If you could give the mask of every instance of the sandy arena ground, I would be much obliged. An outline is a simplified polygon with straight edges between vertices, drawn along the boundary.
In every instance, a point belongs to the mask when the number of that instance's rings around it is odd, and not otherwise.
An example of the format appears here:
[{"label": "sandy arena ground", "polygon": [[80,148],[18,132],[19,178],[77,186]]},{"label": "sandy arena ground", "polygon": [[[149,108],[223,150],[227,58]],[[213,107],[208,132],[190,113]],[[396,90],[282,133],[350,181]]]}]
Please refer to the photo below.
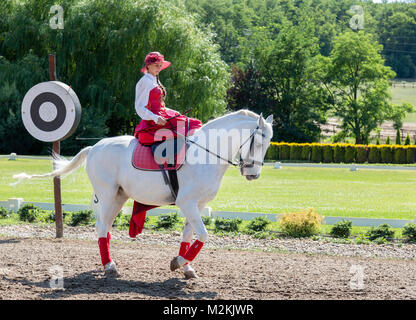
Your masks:
[{"label": "sandy arena ground", "polygon": [[[0,299],[147,299],[298,299],[416,299],[416,264],[414,259],[405,259],[378,257],[360,257],[288,252],[264,252],[257,250],[250,251],[234,249],[204,248],[192,264],[200,278],[189,280],[185,280],[181,271],[170,272],[169,267],[170,260],[177,254],[178,246],[168,245],[144,244],[132,241],[112,241],[111,246],[112,259],[116,262],[121,277],[115,278],[105,278],[101,264],[96,241],[87,239],[64,239],[0,236]],[[52,289],[51,284],[60,284],[53,280],[53,267],[63,268],[63,289]]]}]

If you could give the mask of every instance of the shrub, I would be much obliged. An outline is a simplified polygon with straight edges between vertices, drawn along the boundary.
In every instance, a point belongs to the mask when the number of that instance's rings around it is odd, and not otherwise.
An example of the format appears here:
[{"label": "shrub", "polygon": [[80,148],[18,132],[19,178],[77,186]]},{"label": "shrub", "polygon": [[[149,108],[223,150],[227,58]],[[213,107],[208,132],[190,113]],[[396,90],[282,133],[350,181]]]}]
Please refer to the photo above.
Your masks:
[{"label": "shrub", "polygon": [[398,147],[394,148],[394,163],[401,164],[407,163],[406,162],[406,149],[402,147]]},{"label": "shrub", "polygon": [[309,210],[298,212],[293,212],[284,214],[279,221],[279,225],[283,233],[289,236],[296,237],[309,237],[319,232],[323,218],[311,208],[307,209]]},{"label": "shrub", "polygon": [[303,145],[301,153],[301,160],[304,160],[309,161],[311,156],[311,149],[312,149],[310,145]]},{"label": "shrub", "polygon": [[32,204],[26,204],[20,208],[17,212],[18,216],[19,214],[19,219],[22,221],[30,222],[30,223],[35,221],[37,213],[41,209]]},{"label": "shrub", "polygon": [[333,149],[331,145],[327,145],[323,146],[323,162],[326,163],[332,163],[333,161]]},{"label": "shrub", "polygon": [[372,146],[370,147],[369,148],[368,162],[370,163],[380,163],[381,161],[381,153],[380,148],[375,146]]},{"label": "shrub", "polygon": [[344,163],[345,161],[345,147],[338,145],[336,145],[334,151],[334,162],[337,163]]},{"label": "shrub", "polygon": [[[128,227],[130,224],[130,220],[131,216],[123,214],[124,213],[120,212],[119,213],[115,219],[113,223],[113,226],[116,226],[122,228]],[[145,218],[148,219],[148,217]]]},{"label": "shrub", "polygon": [[406,162],[409,163],[414,163],[415,161],[415,148],[411,147],[410,147],[406,149]]},{"label": "shrub", "polygon": [[238,232],[239,228],[239,226],[242,222],[242,219],[238,218],[233,219],[217,218],[216,218],[214,222],[215,228],[215,232]]},{"label": "shrub", "polygon": [[392,147],[390,146],[385,146],[381,147],[381,162],[384,163],[392,163],[393,158]]},{"label": "shrub", "polygon": [[403,228],[402,234],[408,242],[416,242],[416,224],[414,223],[407,223]]},{"label": "shrub", "polygon": [[350,236],[352,227],[352,223],[351,221],[343,220],[341,221],[336,223],[332,228],[330,232],[330,235],[337,238],[347,238]]},{"label": "shrub", "polygon": [[372,227],[366,234],[367,238],[372,241],[378,238],[392,239],[394,236],[394,230],[391,230],[391,229],[390,225],[386,224],[382,224],[377,227]]},{"label": "shrub", "polygon": [[312,144],[311,159],[314,162],[322,162],[323,155],[322,154],[322,147],[318,145],[314,144],[313,146]]},{"label": "shrub", "polygon": [[85,225],[91,225],[94,219],[94,214],[92,210],[82,210],[80,211],[79,211],[72,213],[71,217],[71,221],[70,225],[72,226]]},{"label": "shrub", "polygon": [[265,157],[265,160],[278,160],[278,150],[279,150],[278,146],[271,144],[267,150]]},{"label": "shrub", "polygon": [[289,160],[290,158],[290,146],[288,145],[282,145],[281,148],[281,155],[280,160]]},{"label": "shrub", "polygon": [[355,147],[351,146],[347,146],[345,150],[345,163],[352,163],[356,161],[356,151]]},{"label": "shrub", "polygon": [[388,136],[385,142],[386,145],[390,145],[391,144],[390,140],[390,136]]},{"label": "shrub", "polygon": [[178,215],[175,211],[174,213],[168,214],[161,214],[156,222],[155,229],[167,229],[165,230],[173,229],[177,223],[178,225],[179,221],[180,223]]},{"label": "shrub", "polygon": [[264,217],[257,217],[253,219],[252,219],[247,226],[248,230],[252,233],[265,231],[268,225],[270,224],[270,220]]},{"label": "shrub", "polygon": [[2,207],[0,207],[0,218],[6,218],[10,217],[10,213],[6,208]]},{"label": "shrub", "polygon": [[290,148],[290,160],[301,160],[302,148],[302,146],[298,145],[291,145]]},{"label": "shrub", "polygon": [[410,137],[408,132],[405,140],[404,145],[410,145]]},{"label": "shrub", "polygon": [[397,129],[396,133],[396,137],[395,144],[397,145],[401,145],[401,136],[400,129]]},{"label": "shrub", "polygon": [[367,148],[362,146],[361,147],[357,147],[356,160],[357,163],[363,163],[367,161]]},{"label": "shrub", "polygon": [[203,216],[201,217],[203,222],[205,226],[210,226],[212,222],[212,218],[209,216]]}]

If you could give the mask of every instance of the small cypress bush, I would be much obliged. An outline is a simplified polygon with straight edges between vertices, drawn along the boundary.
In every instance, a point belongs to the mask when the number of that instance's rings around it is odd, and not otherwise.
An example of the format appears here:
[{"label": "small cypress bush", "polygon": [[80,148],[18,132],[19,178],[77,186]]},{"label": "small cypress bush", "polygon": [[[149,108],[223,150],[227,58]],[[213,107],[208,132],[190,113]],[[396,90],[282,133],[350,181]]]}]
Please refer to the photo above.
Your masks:
[{"label": "small cypress bush", "polygon": [[408,132],[405,140],[404,145],[410,145],[410,137]]},{"label": "small cypress bush", "polygon": [[248,230],[253,233],[254,232],[258,232],[265,231],[267,227],[270,223],[270,220],[264,217],[257,217],[253,219],[252,219],[247,226]]},{"label": "small cypress bush", "polygon": [[377,227],[372,227],[366,234],[369,240],[373,241],[377,239],[382,238],[387,239],[385,240],[392,239],[394,236],[394,230],[392,230],[390,225],[386,224],[382,224]]},{"label": "small cypress bush", "polygon": [[203,216],[201,217],[203,222],[205,226],[210,226],[212,222],[212,218],[209,216]]},{"label": "small cypress bush", "polygon": [[388,136],[385,142],[386,145],[390,145],[391,144],[390,137],[391,136]]},{"label": "small cypress bush", "polygon": [[155,229],[164,229],[169,230],[174,228],[176,224],[177,224],[181,221],[179,221],[178,213],[176,212],[169,214],[161,214],[156,222]]},{"label": "small cypress bush", "polygon": [[215,218],[214,222],[215,230],[216,233],[221,232],[238,232],[239,230],[239,226],[242,222],[242,219],[238,218],[231,219],[227,219],[218,217],[219,218]]},{"label": "small cypress bush", "polygon": [[0,207],[0,218],[6,218],[10,217],[10,213],[6,208],[2,207]]},{"label": "small cypress bush", "polygon": [[25,221],[31,223],[35,221],[37,214],[40,210],[41,209],[32,204],[26,204],[20,208],[17,212],[21,221]]},{"label": "small cypress bush", "polygon": [[88,225],[92,224],[94,220],[94,212],[91,210],[83,210],[76,212],[72,213],[71,218],[71,222],[70,224],[71,226]]},{"label": "small cypress bush", "polygon": [[347,238],[350,236],[352,227],[352,223],[351,221],[343,220],[341,221],[336,223],[332,228],[330,232],[330,235],[337,238]]},{"label": "small cypress bush", "polygon": [[408,242],[416,242],[416,224],[414,223],[407,223],[403,228],[402,234]]},{"label": "small cypress bush", "polygon": [[396,137],[395,144],[397,145],[401,145],[401,136],[400,129],[397,129],[396,133]]}]

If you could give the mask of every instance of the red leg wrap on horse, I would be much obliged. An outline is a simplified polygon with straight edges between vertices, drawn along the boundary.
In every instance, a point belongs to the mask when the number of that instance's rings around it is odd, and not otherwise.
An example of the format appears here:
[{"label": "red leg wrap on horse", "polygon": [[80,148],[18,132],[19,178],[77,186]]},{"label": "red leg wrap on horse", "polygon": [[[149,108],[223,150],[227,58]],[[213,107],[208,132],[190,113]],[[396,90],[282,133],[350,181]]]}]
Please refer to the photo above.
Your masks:
[{"label": "red leg wrap on horse", "polygon": [[109,244],[110,239],[109,232],[107,238],[99,238],[98,241],[99,248],[101,257],[101,259],[103,266],[112,261],[110,257]]},{"label": "red leg wrap on horse", "polygon": [[187,251],[185,255],[182,257],[189,261],[193,261],[193,260],[203,247],[204,243],[198,240],[195,240],[195,241],[192,245]]},{"label": "red leg wrap on horse", "polygon": [[[190,243],[188,242],[181,242],[179,253],[179,257],[180,256],[184,257],[190,246]],[[187,262],[186,264],[188,264]]]}]

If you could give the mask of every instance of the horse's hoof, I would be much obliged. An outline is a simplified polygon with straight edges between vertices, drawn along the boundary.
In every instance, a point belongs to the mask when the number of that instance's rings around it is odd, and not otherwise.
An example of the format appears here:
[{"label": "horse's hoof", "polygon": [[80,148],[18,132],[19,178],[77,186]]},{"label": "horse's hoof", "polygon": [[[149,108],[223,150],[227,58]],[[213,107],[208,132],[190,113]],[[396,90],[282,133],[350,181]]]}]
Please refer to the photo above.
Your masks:
[{"label": "horse's hoof", "polygon": [[173,271],[174,271],[181,267],[178,260],[178,257],[176,257],[172,259],[170,265],[170,270]]},{"label": "horse's hoof", "polygon": [[198,278],[198,277],[195,272],[196,271],[190,270],[186,270],[188,271],[184,271],[185,279],[189,280],[190,279]]},{"label": "horse's hoof", "polygon": [[106,278],[107,277],[112,277],[114,278],[119,276],[119,274],[116,268],[116,266],[114,262],[110,262],[108,263],[107,263],[104,269]]}]

